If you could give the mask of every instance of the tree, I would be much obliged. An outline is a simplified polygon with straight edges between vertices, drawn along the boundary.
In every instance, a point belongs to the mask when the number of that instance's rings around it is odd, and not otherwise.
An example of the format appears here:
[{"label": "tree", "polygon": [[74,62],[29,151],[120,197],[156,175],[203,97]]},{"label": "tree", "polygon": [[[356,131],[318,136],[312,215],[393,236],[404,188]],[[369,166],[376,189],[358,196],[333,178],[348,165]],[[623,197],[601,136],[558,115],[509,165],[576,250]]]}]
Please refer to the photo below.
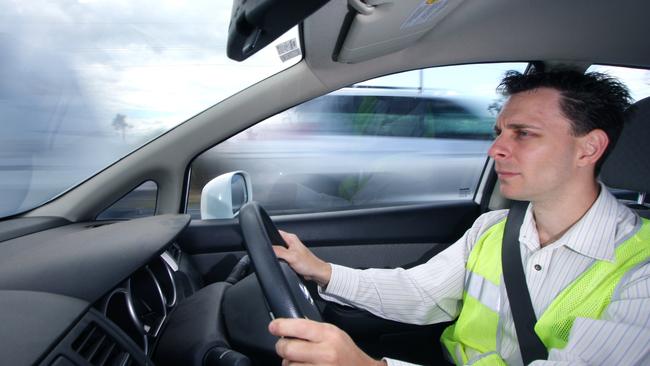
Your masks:
[{"label": "tree", "polygon": [[487,108],[489,113],[494,116],[497,116],[500,112],[507,98],[504,96],[500,96],[499,98],[492,100],[494,101],[490,104],[489,104]]},{"label": "tree", "polygon": [[121,131],[123,140],[125,140],[125,137],[126,129],[131,128],[132,128],[132,126],[126,122],[126,116],[118,113],[114,118],[112,122],[112,126],[118,131]]}]

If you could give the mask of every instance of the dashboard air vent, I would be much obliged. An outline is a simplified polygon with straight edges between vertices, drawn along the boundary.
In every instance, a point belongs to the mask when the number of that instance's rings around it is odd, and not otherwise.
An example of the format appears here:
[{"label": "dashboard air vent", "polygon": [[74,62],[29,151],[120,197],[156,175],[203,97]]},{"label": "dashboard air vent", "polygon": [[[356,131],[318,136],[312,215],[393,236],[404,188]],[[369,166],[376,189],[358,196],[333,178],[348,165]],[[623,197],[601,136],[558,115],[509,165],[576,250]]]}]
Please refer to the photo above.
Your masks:
[{"label": "dashboard air vent", "polygon": [[92,321],[86,328],[75,340],[72,344],[73,350],[86,360],[93,366],[118,366],[131,364],[130,356],[128,352],[124,351],[116,341],[103,329]]},{"label": "dashboard air vent", "polygon": [[177,243],[173,243],[168,249],[169,252],[173,259],[178,263],[180,263],[181,255],[181,250]]}]

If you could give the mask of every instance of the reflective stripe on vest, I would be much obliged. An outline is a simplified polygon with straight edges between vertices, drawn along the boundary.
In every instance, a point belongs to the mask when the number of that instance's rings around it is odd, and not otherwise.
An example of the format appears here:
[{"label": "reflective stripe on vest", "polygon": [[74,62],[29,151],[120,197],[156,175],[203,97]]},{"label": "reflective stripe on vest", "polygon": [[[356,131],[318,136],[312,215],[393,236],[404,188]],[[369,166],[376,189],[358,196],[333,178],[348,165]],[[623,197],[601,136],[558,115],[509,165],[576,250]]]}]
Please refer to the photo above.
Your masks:
[{"label": "reflective stripe on vest", "polygon": [[[500,322],[502,283],[501,246],[505,224],[504,220],[490,227],[480,238],[470,253],[466,267],[466,279],[462,310],[455,324],[445,329],[441,337],[442,344],[457,365],[506,365],[499,355],[497,342]],[[547,348],[565,348],[570,331],[576,318],[586,318],[599,319],[611,301],[614,291],[626,272],[650,258],[650,221],[643,219],[641,227],[634,235],[616,247],[614,262],[598,260],[593,264],[557,296],[541,316],[535,326],[535,331]]]}]

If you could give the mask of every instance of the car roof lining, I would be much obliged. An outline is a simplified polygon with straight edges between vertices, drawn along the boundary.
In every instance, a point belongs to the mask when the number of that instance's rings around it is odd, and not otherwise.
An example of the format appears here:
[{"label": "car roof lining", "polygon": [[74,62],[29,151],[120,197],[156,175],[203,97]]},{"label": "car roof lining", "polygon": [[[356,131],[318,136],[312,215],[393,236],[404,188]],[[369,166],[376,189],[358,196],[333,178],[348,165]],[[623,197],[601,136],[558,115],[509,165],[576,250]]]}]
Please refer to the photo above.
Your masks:
[{"label": "car roof lining", "polygon": [[[629,47],[635,44],[642,45],[646,27],[645,15],[650,11],[650,3],[638,1],[608,2],[577,1],[561,2],[543,2],[496,0],[487,2],[477,2],[465,1],[427,33],[415,44],[405,49],[353,65],[342,65],[332,59],[339,30],[348,9],[345,1],[333,1],[305,21],[304,38],[306,60],[318,78],[330,85],[349,84],[350,75],[360,75],[359,80],[396,72],[395,65],[399,65],[404,70],[426,67],[465,63],[541,60],[555,60],[563,62],[575,62],[631,65],[645,67],[650,66],[647,47]],[[606,21],[602,18],[602,14],[611,15]],[[506,28],[502,24],[512,24]],[[630,41],[621,42],[622,38]]]}]

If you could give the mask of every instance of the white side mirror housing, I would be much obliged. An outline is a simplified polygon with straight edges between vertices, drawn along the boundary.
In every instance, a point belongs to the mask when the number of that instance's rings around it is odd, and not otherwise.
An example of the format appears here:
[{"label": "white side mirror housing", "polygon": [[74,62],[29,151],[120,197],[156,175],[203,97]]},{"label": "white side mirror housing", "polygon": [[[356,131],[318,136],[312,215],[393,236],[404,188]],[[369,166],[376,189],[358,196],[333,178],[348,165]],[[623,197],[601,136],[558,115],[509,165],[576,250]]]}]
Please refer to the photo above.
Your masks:
[{"label": "white side mirror housing", "polygon": [[202,220],[209,219],[219,219],[234,218],[238,213],[241,206],[252,200],[252,188],[250,175],[242,170],[223,174],[209,181],[203,188],[201,194],[200,212]]}]

